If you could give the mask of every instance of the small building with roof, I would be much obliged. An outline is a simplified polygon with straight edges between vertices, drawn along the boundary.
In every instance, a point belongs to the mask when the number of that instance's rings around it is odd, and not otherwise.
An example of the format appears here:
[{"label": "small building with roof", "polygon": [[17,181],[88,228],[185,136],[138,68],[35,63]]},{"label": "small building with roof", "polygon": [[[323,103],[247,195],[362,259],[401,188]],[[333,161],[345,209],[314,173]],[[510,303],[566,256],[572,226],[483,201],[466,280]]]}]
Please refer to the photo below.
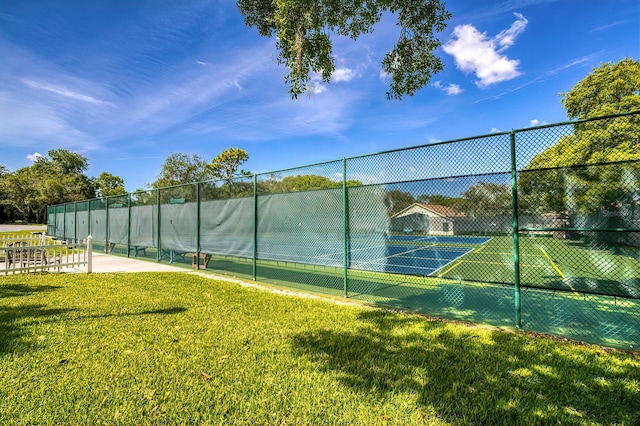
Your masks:
[{"label": "small building with roof", "polygon": [[450,207],[434,204],[425,204],[416,202],[393,215],[390,219],[391,232],[398,233],[415,233],[435,235],[453,235],[455,232],[455,219],[465,217],[465,214],[457,211]]}]

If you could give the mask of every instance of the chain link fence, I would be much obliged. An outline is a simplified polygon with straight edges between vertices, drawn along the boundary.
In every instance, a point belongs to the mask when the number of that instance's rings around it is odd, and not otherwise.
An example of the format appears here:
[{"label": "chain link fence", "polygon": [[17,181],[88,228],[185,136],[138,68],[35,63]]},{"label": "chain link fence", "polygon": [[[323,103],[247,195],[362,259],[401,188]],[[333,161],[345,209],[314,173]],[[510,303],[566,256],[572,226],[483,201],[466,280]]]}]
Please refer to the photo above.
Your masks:
[{"label": "chain link fence", "polygon": [[48,233],[62,239],[84,238],[91,233],[96,250],[178,264],[302,290],[352,298],[393,308],[453,319],[546,333],[623,349],[640,349],[640,113],[636,112],[594,119],[555,124],[368,155],[247,177],[196,183],[48,207]]}]

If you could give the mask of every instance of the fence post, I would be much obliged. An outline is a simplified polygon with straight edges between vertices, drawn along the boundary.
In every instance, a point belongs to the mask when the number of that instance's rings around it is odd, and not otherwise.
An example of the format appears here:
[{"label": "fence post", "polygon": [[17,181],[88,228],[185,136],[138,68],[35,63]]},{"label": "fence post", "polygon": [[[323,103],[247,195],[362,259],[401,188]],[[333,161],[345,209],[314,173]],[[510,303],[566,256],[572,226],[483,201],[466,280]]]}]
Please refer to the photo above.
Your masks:
[{"label": "fence post", "polygon": [[514,289],[515,321],[517,329],[522,327],[521,319],[520,276],[520,267],[519,234],[518,205],[517,174],[515,132],[511,130],[510,135],[511,169],[512,215],[513,250],[514,278]]},{"label": "fence post", "polygon": [[200,204],[200,182],[196,182],[196,242],[196,259],[195,257],[196,270],[200,270],[200,250],[201,246],[200,239],[200,229],[201,223],[200,225],[201,216],[200,218],[201,213]]},{"label": "fence post", "polygon": [[75,202],[74,203],[74,239],[78,239],[78,225],[77,204],[79,203]]},{"label": "fence post", "polygon": [[105,215],[106,219],[105,228],[105,253],[109,253],[109,239],[110,233],[109,218],[109,199],[107,196],[105,199]]},{"label": "fence post", "polygon": [[342,199],[343,221],[343,284],[345,297],[349,298],[348,279],[348,253],[349,249],[348,244],[348,200],[346,180],[346,158],[343,158],[342,163]]},{"label": "fence post", "polygon": [[156,214],[157,226],[157,262],[161,262],[161,223],[160,225],[161,219],[161,214],[160,209],[161,211],[160,196],[160,188],[156,188],[157,200],[157,210]]},{"label": "fence post", "polygon": [[87,248],[86,246],[87,264],[87,273],[90,274],[92,273],[92,240],[93,238],[90,234],[87,238],[86,242]]},{"label": "fence post", "polygon": [[130,257],[131,249],[131,213],[132,195],[130,192],[128,195],[128,208],[127,239],[127,255],[128,259]]},{"label": "fence post", "polygon": [[253,177],[253,236],[253,245],[252,266],[252,270],[253,280],[256,281],[257,279],[257,236],[258,214],[257,189],[257,175],[254,174]]},{"label": "fence post", "polygon": [[88,224],[87,231],[90,236],[92,232],[92,224],[91,205],[91,200],[88,201],[87,210],[87,218]]}]

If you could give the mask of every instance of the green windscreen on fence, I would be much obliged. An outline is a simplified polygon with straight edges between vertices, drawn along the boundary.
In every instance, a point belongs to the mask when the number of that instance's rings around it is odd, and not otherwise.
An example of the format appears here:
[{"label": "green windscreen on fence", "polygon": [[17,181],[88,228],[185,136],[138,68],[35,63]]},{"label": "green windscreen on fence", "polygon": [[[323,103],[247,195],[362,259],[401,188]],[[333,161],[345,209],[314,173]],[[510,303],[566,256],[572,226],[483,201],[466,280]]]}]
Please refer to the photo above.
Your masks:
[{"label": "green windscreen on fence", "polygon": [[104,248],[107,248],[107,232],[108,228],[106,208],[107,206],[105,198],[91,200],[89,201],[90,217],[90,227],[94,245]]},{"label": "green windscreen on fence", "polygon": [[76,203],[76,226],[77,238],[83,240],[87,238],[90,234],[89,221],[89,201],[82,201]]},{"label": "green windscreen on fence", "polygon": [[252,178],[238,177],[222,181],[203,182],[199,184],[199,239],[201,258],[199,262],[200,266],[219,273],[228,274],[240,277],[249,278],[253,277],[253,268],[252,261],[254,254],[254,192]]},{"label": "green windscreen on fence", "polygon": [[195,252],[196,248],[197,229],[196,225],[197,197],[197,186],[192,184],[158,190],[160,199],[159,226],[162,231],[160,235],[160,260],[166,260],[172,264],[178,255],[180,260],[184,260],[184,253]]},{"label": "green windscreen on fence", "polygon": [[76,203],[72,203],[65,206],[64,221],[64,235],[66,239],[72,240],[77,238],[76,233]]},{"label": "green windscreen on fence", "polygon": [[129,194],[107,198],[107,204],[106,215],[108,224],[107,241],[107,251],[117,253],[127,253],[129,221]]},{"label": "green windscreen on fence", "polygon": [[311,288],[321,291],[342,291],[341,268],[343,263],[344,237],[342,202],[342,162],[337,161],[288,170],[280,173],[262,176],[257,182],[258,195],[257,199],[256,236],[257,278],[263,281],[306,289]]},{"label": "green windscreen on fence", "polygon": [[636,112],[437,143],[256,175],[189,184],[49,207],[48,230],[63,238],[83,238],[88,231],[94,236],[94,247],[122,255],[151,259],[313,292],[318,292],[441,317],[541,332],[627,349],[640,349],[640,143],[640,113]]},{"label": "green windscreen on fence", "polygon": [[54,206],[48,206],[47,209],[47,234],[51,236],[56,236],[56,219],[55,215],[56,207]]},{"label": "green windscreen on fence", "polygon": [[158,236],[158,218],[157,191],[139,191],[131,194],[131,201],[129,243],[132,248],[133,255],[137,257],[139,255],[151,256],[151,249],[155,250],[158,246],[157,242]]}]

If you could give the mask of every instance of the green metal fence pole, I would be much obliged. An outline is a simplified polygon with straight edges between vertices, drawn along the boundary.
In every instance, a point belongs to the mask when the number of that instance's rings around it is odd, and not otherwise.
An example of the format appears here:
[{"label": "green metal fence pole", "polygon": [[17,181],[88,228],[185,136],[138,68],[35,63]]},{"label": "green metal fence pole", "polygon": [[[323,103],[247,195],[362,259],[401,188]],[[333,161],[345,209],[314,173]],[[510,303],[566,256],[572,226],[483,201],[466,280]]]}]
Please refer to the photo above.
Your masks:
[{"label": "green metal fence pole", "polygon": [[201,216],[200,203],[200,182],[196,182],[196,251],[195,266],[196,270],[200,270],[200,235],[201,219],[200,214]]},{"label": "green metal fence pole", "polygon": [[89,200],[89,204],[87,207],[87,221],[89,222],[87,225],[87,231],[91,236],[91,200]]},{"label": "green metal fence pole", "polygon": [[78,201],[74,202],[74,239],[77,240],[78,240],[78,233],[77,206],[77,202]]},{"label": "green metal fence pole", "polygon": [[156,188],[157,194],[157,211],[156,215],[157,223],[157,262],[160,262],[161,258],[161,227],[160,223],[161,217],[160,191],[159,187],[157,190]]},{"label": "green metal fence pole", "polygon": [[132,195],[130,192],[128,195],[128,224],[127,229],[128,227],[127,234],[127,257],[130,257],[131,247],[131,213]]},{"label": "green metal fence pole", "polygon": [[258,215],[258,210],[257,187],[257,175],[253,175],[253,246],[252,265],[252,269],[253,281],[257,280],[257,237]]},{"label": "green metal fence pole", "polygon": [[349,298],[348,279],[348,209],[348,198],[346,181],[346,158],[343,158],[342,163],[342,182],[343,226],[343,284],[345,297]]},{"label": "green metal fence pole", "polygon": [[68,205],[64,204],[63,215],[63,231],[62,236],[63,234],[63,239],[66,240],[66,216],[67,206]]},{"label": "green metal fence pole", "polygon": [[105,247],[104,249],[107,254],[109,251],[109,236],[110,232],[109,219],[109,199],[107,196],[105,199],[106,218],[105,229]]},{"label": "green metal fence pole", "polygon": [[515,292],[514,296],[515,314],[515,319],[516,327],[521,328],[521,309],[520,286],[520,261],[519,238],[518,202],[517,177],[516,152],[516,143],[515,132],[511,130],[510,135],[511,167],[512,193],[512,221],[513,243],[514,282]]}]

